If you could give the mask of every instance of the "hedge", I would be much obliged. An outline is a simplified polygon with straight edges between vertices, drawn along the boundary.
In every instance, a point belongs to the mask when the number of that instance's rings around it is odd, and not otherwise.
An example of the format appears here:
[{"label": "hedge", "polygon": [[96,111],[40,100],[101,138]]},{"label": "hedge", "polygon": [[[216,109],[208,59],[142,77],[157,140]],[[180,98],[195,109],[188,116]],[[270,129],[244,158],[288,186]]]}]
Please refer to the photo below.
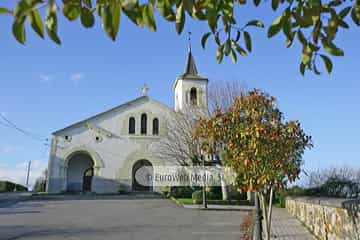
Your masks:
[{"label": "hedge", "polygon": [[0,181],[0,192],[12,192],[16,189],[18,191],[26,191],[28,190],[25,186],[8,181]]}]

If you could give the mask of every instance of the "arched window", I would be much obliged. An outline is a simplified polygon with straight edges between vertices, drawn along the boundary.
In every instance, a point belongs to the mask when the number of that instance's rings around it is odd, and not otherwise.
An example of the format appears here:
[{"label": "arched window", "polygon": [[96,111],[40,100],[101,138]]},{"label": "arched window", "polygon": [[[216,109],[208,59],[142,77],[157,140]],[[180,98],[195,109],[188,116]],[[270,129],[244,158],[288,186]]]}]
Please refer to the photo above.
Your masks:
[{"label": "arched window", "polygon": [[153,127],[152,131],[153,135],[158,135],[159,133],[159,120],[156,118],[154,118],[153,121]]},{"label": "arched window", "polygon": [[195,87],[193,87],[192,89],[191,87],[190,94],[190,101],[191,105],[197,105],[197,91]]},{"label": "arched window", "polygon": [[141,116],[141,134],[147,134],[147,116],[144,112]]},{"label": "arched window", "polygon": [[135,134],[135,119],[134,117],[130,117],[129,120],[129,134]]}]

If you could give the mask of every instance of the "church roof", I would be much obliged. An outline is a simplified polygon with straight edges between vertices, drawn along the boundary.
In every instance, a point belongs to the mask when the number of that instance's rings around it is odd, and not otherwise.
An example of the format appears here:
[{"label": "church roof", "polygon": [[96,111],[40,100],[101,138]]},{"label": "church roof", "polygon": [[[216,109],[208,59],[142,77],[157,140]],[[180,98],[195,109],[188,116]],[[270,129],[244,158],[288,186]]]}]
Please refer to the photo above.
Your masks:
[{"label": "church roof", "polygon": [[51,134],[56,135],[64,131],[77,126],[86,124],[89,121],[95,119],[99,117],[118,110],[129,107],[133,106],[138,103],[141,102],[145,102],[150,101],[170,111],[173,111],[173,109],[162,103],[158,101],[147,96],[142,96],[137,98],[120,105],[119,105],[108,110],[95,115],[78,122],[77,122],[66,127],[56,131]]},{"label": "church roof", "polygon": [[185,68],[185,72],[179,77],[182,77],[184,79],[190,78],[191,79],[206,79],[198,74],[198,71],[196,65],[195,60],[193,56],[190,47],[188,54],[187,62],[186,63]]}]

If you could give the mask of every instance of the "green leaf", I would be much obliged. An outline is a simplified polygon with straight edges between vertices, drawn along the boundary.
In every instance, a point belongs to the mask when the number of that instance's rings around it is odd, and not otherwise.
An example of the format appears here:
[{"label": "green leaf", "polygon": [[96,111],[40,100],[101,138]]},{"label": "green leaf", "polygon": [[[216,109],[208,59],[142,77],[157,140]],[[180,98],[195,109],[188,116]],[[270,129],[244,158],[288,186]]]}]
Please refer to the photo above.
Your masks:
[{"label": "green leaf", "polygon": [[313,70],[316,75],[320,75],[321,73],[317,68],[316,63],[314,63],[313,66]]},{"label": "green leaf", "polygon": [[351,17],[354,23],[358,26],[360,26],[360,11],[357,11],[356,8],[353,8],[351,13]]},{"label": "green leaf", "polygon": [[110,38],[114,41],[116,40],[117,34],[119,30],[120,19],[121,9],[120,3],[116,1],[113,1],[111,5],[106,6],[103,10],[102,17],[103,26],[106,32]]},{"label": "green leaf", "polygon": [[283,25],[283,31],[287,38],[290,38],[291,37],[293,32],[292,31],[292,27],[291,20],[288,18],[284,20]]},{"label": "green leaf", "polygon": [[231,40],[229,39],[227,39],[225,43],[225,51],[224,52],[227,57],[230,53],[231,51]]},{"label": "green leaf", "polygon": [[317,21],[317,22],[312,33],[313,41],[316,43],[318,43],[318,41],[321,31],[322,25],[322,21]]},{"label": "green leaf", "polygon": [[337,20],[338,25],[344,28],[348,29],[349,27],[349,25],[344,21],[340,19]]},{"label": "green leaf", "polygon": [[333,66],[331,59],[325,55],[321,54],[320,55],[320,56],[322,59],[325,65],[326,70],[329,75],[332,72]]},{"label": "green leaf", "polygon": [[235,51],[233,50],[235,49],[231,49],[231,58],[233,63],[236,63],[237,61],[237,56]]},{"label": "green leaf", "polygon": [[248,54],[246,51],[235,42],[233,41],[232,43],[238,53],[242,56],[247,56]]},{"label": "green leaf", "polygon": [[234,40],[237,42],[238,42],[241,36],[241,32],[238,30],[237,29],[237,34]]},{"label": "green leaf", "polygon": [[257,20],[251,20],[253,21],[249,21],[246,25],[247,26],[254,26],[262,28],[264,28],[264,25],[261,21]]},{"label": "green leaf", "polygon": [[[162,0],[157,2],[157,8],[159,12],[166,20],[171,21],[175,21],[176,19],[175,13],[174,12],[172,8],[172,4],[171,4],[170,0]],[[137,0],[129,0],[132,1],[137,2]]]},{"label": "green leaf", "polygon": [[304,77],[305,71],[305,67],[306,67],[301,61],[300,66],[300,72]]},{"label": "green leaf", "polygon": [[291,47],[292,43],[293,45],[294,39],[296,32],[292,32],[291,37],[290,35],[288,39],[286,39],[286,46],[287,48]]},{"label": "green leaf", "polygon": [[251,38],[250,34],[246,31],[244,31],[244,36],[246,48],[250,53],[252,50],[252,45]]},{"label": "green leaf", "polygon": [[32,8],[31,7],[25,0],[21,0],[17,2],[14,8],[14,12],[13,12],[15,17],[21,17],[25,15],[26,15],[28,10]]},{"label": "green leaf", "polygon": [[156,25],[154,17],[154,10],[152,5],[150,4],[146,4],[148,5],[144,5],[143,10],[143,17],[145,25],[151,30],[154,31],[156,31]]},{"label": "green leaf", "polygon": [[304,65],[308,65],[310,63],[312,55],[312,49],[308,46],[310,45],[307,45],[303,47],[302,58],[302,62]]},{"label": "green leaf", "polygon": [[217,22],[220,15],[218,15],[217,7],[216,3],[218,2],[214,1],[209,1],[208,7],[206,9],[206,17],[208,21],[208,24],[212,32],[215,33],[217,26]]},{"label": "green leaf", "polygon": [[89,28],[93,26],[95,22],[95,19],[92,13],[88,8],[84,7],[81,10],[81,22],[84,27]]},{"label": "green leaf", "polygon": [[211,32],[207,32],[209,33],[206,33],[202,36],[201,41],[202,48],[205,49],[206,42],[209,37],[211,34]]},{"label": "green leaf", "polygon": [[48,35],[55,43],[60,44],[62,43],[57,35],[57,24],[56,5],[50,5],[46,13],[46,21],[45,19],[46,30]]},{"label": "green leaf", "polygon": [[351,6],[347,6],[349,7],[346,7],[340,11],[341,12],[337,15],[342,19],[344,19],[349,13],[352,7]]},{"label": "green leaf", "polygon": [[274,11],[277,10],[277,9],[279,5],[279,0],[272,0],[272,8]]},{"label": "green leaf", "polygon": [[31,26],[36,33],[42,38],[44,38],[44,29],[42,21],[40,16],[37,10],[36,9],[32,9],[29,15],[29,21]]},{"label": "green leaf", "polygon": [[92,8],[92,4],[91,0],[83,0],[84,4],[89,8],[91,9]]},{"label": "green leaf", "polygon": [[5,8],[1,7],[0,8],[0,14],[7,14],[5,13],[10,14],[11,14],[13,13],[9,10]]},{"label": "green leaf", "polygon": [[223,53],[224,45],[220,45],[217,50],[216,56],[218,64],[219,63],[221,63],[223,59]]},{"label": "green leaf", "polygon": [[77,19],[80,15],[80,12],[81,10],[79,5],[75,5],[70,3],[65,5],[64,6],[62,10],[63,14],[68,20],[73,21]]},{"label": "green leaf", "polygon": [[21,43],[22,44],[24,44],[26,40],[26,36],[24,23],[26,19],[25,15],[24,17],[19,18],[15,18],[15,19],[12,26],[12,30],[13,34],[17,41]]},{"label": "green leaf", "polygon": [[[122,0],[121,2],[123,9],[124,11],[124,9],[130,11],[135,8],[138,4],[138,0]],[[166,1],[158,1],[160,2],[157,4],[161,5],[159,4]],[[162,5],[163,7],[163,4]]]},{"label": "green leaf", "polygon": [[181,2],[176,11],[176,21],[175,26],[176,24],[176,30],[179,35],[183,30],[185,21],[185,14],[184,9],[183,2]]},{"label": "green leaf", "polygon": [[219,33],[218,32],[214,34],[214,37],[216,44],[220,46],[221,45],[220,36],[219,38]]},{"label": "green leaf", "polygon": [[301,30],[298,30],[297,33],[298,40],[300,41],[302,45],[306,45],[307,43],[307,41]]},{"label": "green leaf", "polygon": [[282,15],[280,16],[276,19],[275,20],[269,28],[268,31],[268,38],[270,38],[277,34],[281,29],[282,27],[282,18],[283,16]]},{"label": "green leaf", "polygon": [[344,54],[343,50],[342,50],[332,43],[330,42],[328,42],[324,39],[322,42],[324,49],[329,53],[334,56],[344,56]]},{"label": "green leaf", "polygon": [[261,2],[261,0],[253,0],[255,6],[258,6]]}]

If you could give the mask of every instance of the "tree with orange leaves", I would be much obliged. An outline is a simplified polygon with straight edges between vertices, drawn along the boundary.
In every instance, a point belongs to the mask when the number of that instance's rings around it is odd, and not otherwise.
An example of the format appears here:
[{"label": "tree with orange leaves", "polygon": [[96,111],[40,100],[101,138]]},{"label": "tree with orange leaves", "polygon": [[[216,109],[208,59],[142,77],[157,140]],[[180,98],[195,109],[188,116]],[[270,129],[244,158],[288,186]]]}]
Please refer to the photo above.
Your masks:
[{"label": "tree with orange leaves", "polygon": [[[251,191],[256,193],[259,198],[263,214],[266,239],[270,239],[271,215],[273,191],[280,190],[284,188],[288,182],[293,182],[298,178],[301,170],[302,162],[302,156],[305,150],[312,147],[312,142],[311,137],[305,134],[298,121],[285,121],[282,112],[277,108],[275,98],[259,90],[254,90],[236,97],[234,104],[228,111],[224,112],[220,111],[209,119],[200,119],[196,127],[194,135],[202,140],[202,148],[210,154],[221,154],[226,166],[230,167],[237,175],[233,184],[237,186],[243,191]],[[269,193],[269,203],[266,203],[265,197]]]}]

